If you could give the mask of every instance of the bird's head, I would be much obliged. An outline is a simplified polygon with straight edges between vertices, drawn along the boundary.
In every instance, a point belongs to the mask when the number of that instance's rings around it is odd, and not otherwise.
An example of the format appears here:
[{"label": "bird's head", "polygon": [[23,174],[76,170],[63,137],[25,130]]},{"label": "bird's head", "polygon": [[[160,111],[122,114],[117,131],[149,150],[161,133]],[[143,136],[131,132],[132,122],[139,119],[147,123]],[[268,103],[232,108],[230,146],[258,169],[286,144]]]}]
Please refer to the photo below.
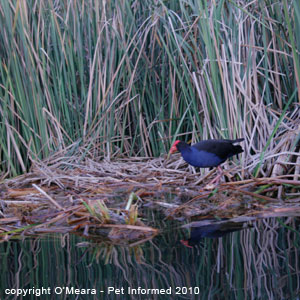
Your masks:
[{"label": "bird's head", "polygon": [[170,149],[169,154],[172,154],[178,151],[177,145],[178,145],[179,142],[180,144],[180,140],[176,140],[173,144],[171,148]]}]

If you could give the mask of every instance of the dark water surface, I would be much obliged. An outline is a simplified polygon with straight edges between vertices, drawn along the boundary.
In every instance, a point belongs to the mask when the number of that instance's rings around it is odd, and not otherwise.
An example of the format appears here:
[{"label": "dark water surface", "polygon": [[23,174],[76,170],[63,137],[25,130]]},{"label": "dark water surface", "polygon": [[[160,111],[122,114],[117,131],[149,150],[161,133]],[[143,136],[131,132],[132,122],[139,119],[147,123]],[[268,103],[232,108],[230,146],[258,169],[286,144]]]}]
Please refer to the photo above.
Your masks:
[{"label": "dark water surface", "polygon": [[[299,252],[300,240],[299,236],[300,218],[289,218],[266,219],[244,224],[217,225],[195,229],[183,229],[178,227],[183,224],[159,218],[159,224],[149,224],[154,227],[163,228],[161,233],[152,240],[136,246],[116,245],[106,241],[81,237],[73,234],[42,236],[0,243],[0,259],[1,275],[0,284],[0,299],[297,299],[300,292],[300,259]],[[16,296],[17,292],[24,295]]]}]

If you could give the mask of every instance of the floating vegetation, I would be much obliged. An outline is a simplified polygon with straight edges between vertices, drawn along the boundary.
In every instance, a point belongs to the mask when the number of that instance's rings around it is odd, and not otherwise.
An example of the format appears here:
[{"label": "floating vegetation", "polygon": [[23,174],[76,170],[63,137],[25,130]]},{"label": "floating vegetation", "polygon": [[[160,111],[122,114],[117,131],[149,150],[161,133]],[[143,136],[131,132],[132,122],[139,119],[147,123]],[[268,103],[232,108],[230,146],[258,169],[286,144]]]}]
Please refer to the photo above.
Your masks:
[{"label": "floating vegetation", "polygon": [[140,210],[143,206],[161,210],[166,217],[179,220],[202,221],[213,223],[224,219],[239,222],[274,216],[299,215],[300,190],[299,192],[300,181],[285,175],[269,178],[255,178],[244,180],[224,182],[208,190],[204,183],[212,175],[210,171],[205,177],[198,174],[192,174],[183,162],[166,161],[161,158],[152,159],[140,158],[132,158],[113,162],[96,162],[88,160],[79,164],[63,164],[52,163],[45,165],[36,165],[31,172],[6,181],[1,184],[1,196],[2,217],[0,221],[1,235],[3,239],[15,236],[42,233],[58,232],[62,233],[71,232],[81,234],[87,237],[96,235],[119,244],[133,244],[150,239],[157,234],[158,230],[147,225],[147,220],[142,221]]}]

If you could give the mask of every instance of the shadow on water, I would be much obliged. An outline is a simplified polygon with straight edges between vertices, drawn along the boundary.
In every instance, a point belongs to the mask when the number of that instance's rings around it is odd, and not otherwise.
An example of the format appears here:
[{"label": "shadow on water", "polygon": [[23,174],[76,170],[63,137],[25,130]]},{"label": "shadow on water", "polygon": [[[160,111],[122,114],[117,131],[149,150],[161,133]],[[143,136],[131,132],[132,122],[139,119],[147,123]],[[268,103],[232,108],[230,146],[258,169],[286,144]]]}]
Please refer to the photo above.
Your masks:
[{"label": "shadow on water", "polygon": [[[145,213],[156,228],[162,228],[161,233],[150,241],[132,247],[115,245],[111,241],[99,240],[96,236],[86,237],[68,234],[62,235],[48,235],[16,241],[1,242],[0,246],[1,288],[1,299],[35,299],[42,292],[41,299],[294,299],[300,292],[299,230],[300,219],[296,217],[263,219],[244,223],[222,222],[211,224],[192,222],[182,228],[182,224],[174,220],[167,220],[157,211],[149,210]],[[17,288],[23,295],[27,292],[26,296],[16,296]]]}]

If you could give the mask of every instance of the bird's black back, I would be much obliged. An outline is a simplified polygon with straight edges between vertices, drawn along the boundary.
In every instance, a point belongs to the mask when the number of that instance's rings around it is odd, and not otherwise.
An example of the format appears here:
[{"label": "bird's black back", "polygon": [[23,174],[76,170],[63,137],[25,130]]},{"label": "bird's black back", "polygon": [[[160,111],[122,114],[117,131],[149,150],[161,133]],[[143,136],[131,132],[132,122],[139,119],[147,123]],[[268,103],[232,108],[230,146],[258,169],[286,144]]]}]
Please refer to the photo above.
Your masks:
[{"label": "bird's black back", "polygon": [[209,153],[212,153],[216,155],[220,158],[225,160],[226,159],[236,154],[242,153],[243,151],[242,147],[239,145],[234,145],[234,143],[236,143],[240,142],[244,140],[242,137],[241,139],[231,140],[224,139],[220,140],[213,139],[209,140],[204,140],[197,143],[190,147],[194,147],[200,151],[205,151]]}]

